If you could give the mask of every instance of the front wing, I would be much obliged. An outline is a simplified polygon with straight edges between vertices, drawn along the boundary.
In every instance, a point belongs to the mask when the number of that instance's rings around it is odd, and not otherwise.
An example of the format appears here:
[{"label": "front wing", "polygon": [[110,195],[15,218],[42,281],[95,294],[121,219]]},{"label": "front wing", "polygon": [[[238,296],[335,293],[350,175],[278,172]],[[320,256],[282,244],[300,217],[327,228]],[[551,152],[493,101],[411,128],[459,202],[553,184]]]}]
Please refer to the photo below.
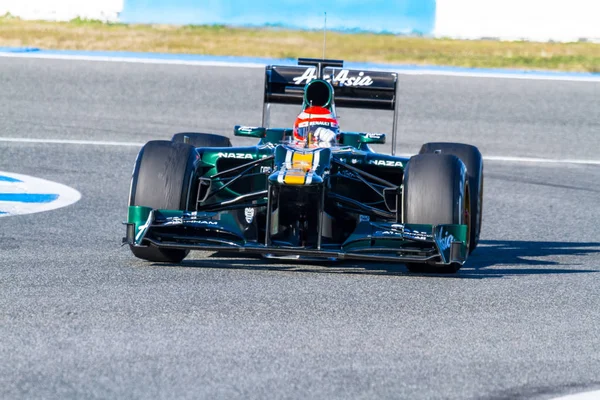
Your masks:
[{"label": "front wing", "polygon": [[468,254],[467,241],[467,225],[441,225],[405,224],[364,221],[359,223],[354,231],[343,244],[329,244],[325,242],[319,247],[298,247],[272,244],[267,246],[259,242],[246,240],[243,232],[232,215],[225,213],[190,212],[177,210],[157,210],[140,206],[129,206],[126,234],[122,243],[137,247],[152,246],[167,249],[182,249],[212,251],[221,251],[280,256],[290,256],[313,257],[326,259],[424,263],[442,265],[465,262]]}]

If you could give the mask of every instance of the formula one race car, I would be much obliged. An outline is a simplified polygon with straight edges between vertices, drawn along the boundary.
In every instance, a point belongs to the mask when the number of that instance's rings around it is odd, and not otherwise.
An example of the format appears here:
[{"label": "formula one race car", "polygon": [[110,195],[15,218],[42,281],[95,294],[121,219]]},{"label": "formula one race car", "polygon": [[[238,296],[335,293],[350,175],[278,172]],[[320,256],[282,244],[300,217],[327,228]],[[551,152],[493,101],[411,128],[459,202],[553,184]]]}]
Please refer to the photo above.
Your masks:
[{"label": "formula one race car", "polygon": [[[455,143],[430,143],[423,145],[418,155],[409,158],[395,156],[398,78],[396,73],[345,69],[340,60],[299,59],[298,66],[266,66],[262,127],[235,126],[233,135],[256,138],[259,144],[249,147],[232,147],[229,137],[203,133],[178,133],[169,141],[149,141],[139,152],[132,177],[126,233],[123,243],[128,245],[135,256],[148,261],[179,263],[192,250],[219,251],[261,255],[269,259],[354,260],[404,263],[410,271],[452,273],[459,270],[478,244],[482,217],[483,163],[479,150],[474,146]],[[391,155],[375,153],[369,144],[385,143],[385,134],[339,131],[335,115],[335,106],[394,111]],[[303,119],[291,128],[269,128],[269,111],[271,103],[301,104]],[[323,144],[315,140],[320,132],[329,133],[331,141]],[[319,114],[312,110],[325,110],[327,117]]]}]

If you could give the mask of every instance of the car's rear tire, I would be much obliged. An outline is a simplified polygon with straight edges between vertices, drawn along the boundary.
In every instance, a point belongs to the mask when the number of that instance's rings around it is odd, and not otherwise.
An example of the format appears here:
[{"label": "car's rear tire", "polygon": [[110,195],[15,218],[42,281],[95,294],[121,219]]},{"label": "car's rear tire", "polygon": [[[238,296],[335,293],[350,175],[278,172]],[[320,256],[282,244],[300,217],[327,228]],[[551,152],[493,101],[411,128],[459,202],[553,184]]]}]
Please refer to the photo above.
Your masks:
[{"label": "car's rear tire", "polygon": [[459,157],[466,167],[469,182],[470,194],[470,210],[469,208],[471,222],[470,243],[469,253],[473,252],[477,246],[479,241],[482,223],[484,173],[482,156],[477,147],[468,144],[454,143],[434,142],[424,144],[421,148],[419,154],[431,154],[437,152],[444,154],[449,154]]},{"label": "car's rear tire", "polygon": [[[468,195],[468,183],[465,166],[458,157],[448,154],[420,154],[410,158],[404,173],[402,202],[403,200],[402,217],[404,223],[439,225],[440,224],[465,224],[466,199]],[[422,263],[406,263],[407,268],[412,272],[456,273],[461,267],[461,263],[455,263],[445,266],[439,266]]]},{"label": "car's rear tire", "polygon": [[180,133],[173,134],[172,141],[178,143],[187,143],[195,147],[232,147],[231,141],[228,137],[215,134],[203,133],[185,132]]},{"label": "car's rear tire", "polygon": [[[144,206],[156,209],[187,210],[193,200],[189,198],[189,194],[193,192],[195,165],[197,153],[193,145],[156,140],[148,142],[140,151],[137,157],[132,178],[129,201],[129,206]],[[152,247],[138,247],[130,246],[131,251],[137,257],[148,261],[180,263],[187,255],[189,250],[171,249],[164,249]]]}]

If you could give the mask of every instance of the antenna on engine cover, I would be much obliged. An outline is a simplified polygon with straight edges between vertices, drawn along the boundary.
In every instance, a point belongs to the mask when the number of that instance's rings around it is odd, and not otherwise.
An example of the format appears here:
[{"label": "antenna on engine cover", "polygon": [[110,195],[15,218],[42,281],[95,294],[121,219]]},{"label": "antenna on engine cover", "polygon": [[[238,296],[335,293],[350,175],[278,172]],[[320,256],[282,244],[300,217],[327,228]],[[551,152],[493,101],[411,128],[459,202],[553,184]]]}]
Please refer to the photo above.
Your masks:
[{"label": "antenna on engine cover", "polygon": [[[312,140],[312,136],[310,127],[310,123],[312,118],[312,115],[310,111],[309,113],[308,120],[307,125],[308,123],[307,130],[307,139],[304,147],[307,148],[309,147],[310,143]],[[312,103],[313,105],[312,99],[309,104],[309,110],[312,111]]]},{"label": "antenna on engine cover", "polygon": [[323,49],[323,60],[325,60],[326,46],[326,30],[327,18],[327,14],[328,13],[324,12],[324,25],[323,32],[324,36]]}]

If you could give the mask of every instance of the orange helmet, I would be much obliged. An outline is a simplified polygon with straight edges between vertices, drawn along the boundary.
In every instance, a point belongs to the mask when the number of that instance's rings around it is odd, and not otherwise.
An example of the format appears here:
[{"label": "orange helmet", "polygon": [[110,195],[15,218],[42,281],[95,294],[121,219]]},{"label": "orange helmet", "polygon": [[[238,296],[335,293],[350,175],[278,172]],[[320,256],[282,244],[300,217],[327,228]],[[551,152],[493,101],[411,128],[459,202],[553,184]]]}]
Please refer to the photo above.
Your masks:
[{"label": "orange helmet", "polygon": [[312,106],[303,110],[298,116],[295,122],[293,132],[294,138],[299,141],[305,141],[319,128],[325,128],[334,131],[337,135],[339,132],[338,122],[333,113],[324,107]]}]

